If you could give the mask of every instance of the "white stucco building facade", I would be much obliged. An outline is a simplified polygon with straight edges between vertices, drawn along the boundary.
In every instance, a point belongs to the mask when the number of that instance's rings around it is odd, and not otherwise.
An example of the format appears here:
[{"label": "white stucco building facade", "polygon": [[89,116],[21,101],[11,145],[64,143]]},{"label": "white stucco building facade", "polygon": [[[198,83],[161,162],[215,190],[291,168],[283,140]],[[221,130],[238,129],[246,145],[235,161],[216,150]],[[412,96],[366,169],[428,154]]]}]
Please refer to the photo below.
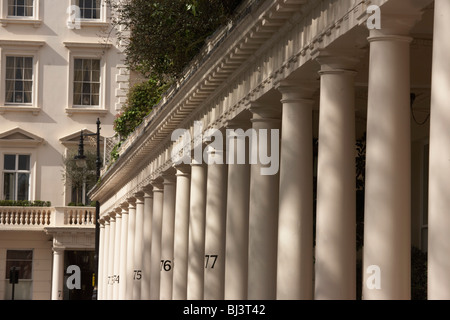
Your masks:
[{"label": "white stucco building facade", "polygon": [[[362,299],[411,299],[411,246],[428,253],[428,299],[450,299],[449,217],[450,200],[449,169],[450,136],[449,132],[450,70],[448,60],[450,48],[450,2],[446,0],[266,0],[244,2],[239,18],[211,38],[201,57],[187,70],[186,75],[123,144],[117,162],[103,173],[101,182],[89,194],[101,203],[99,299],[355,299],[357,282],[356,260],[362,261]],[[202,155],[212,139],[197,139],[198,135],[219,137],[229,129],[252,129],[255,151],[272,150],[272,156],[251,161],[207,164]],[[356,227],[355,142],[366,135],[363,248],[356,250]],[[205,151],[211,158],[229,154],[238,144],[225,144],[221,151],[215,143],[215,152]],[[187,129],[189,140],[183,140],[181,135],[171,136],[175,129]],[[176,163],[180,154],[194,160],[182,164]],[[278,170],[270,174],[261,173],[275,163]],[[181,140],[186,149],[177,149]],[[268,131],[272,139],[262,139]],[[230,136],[229,141],[243,138]]]},{"label": "white stucco building facade", "polygon": [[[126,96],[129,74],[123,63],[124,56],[109,22],[109,12],[103,1],[51,0],[26,0],[22,1],[0,0],[0,167],[2,171],[0,182],[0,200],[22,201],[49,201],[51,206],[37,207],[0,206],[0,299],[11,299],[11,285],[8,280],[10,266],[21,266],[19,283],[15,289],[15,299],[75,299],[92,295],[92,272],[94,248],[95,218],[95,207],[68,206],[73,203],[90,204],[84,194],[86,190],[74,190],[63,178],[64,167],[63,156],[72,156],[77,150],[81,129],[86,133],[95,133],[97,118],[101,123],[101,148],[103,153],[105,138],[114,136],[113,122]],[[69,292],[65,283],[66,269],[71,263],[80,266],[83,278],[82,289]],[[85,138],[85,149],[95,151],[95,142]]]}]

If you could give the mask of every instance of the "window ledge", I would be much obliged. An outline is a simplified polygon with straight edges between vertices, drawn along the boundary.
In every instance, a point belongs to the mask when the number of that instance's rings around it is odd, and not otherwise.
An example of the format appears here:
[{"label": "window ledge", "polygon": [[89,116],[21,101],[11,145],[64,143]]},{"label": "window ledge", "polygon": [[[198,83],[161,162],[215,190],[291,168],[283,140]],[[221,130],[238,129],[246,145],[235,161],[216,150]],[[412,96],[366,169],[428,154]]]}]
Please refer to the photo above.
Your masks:
[{"label": "window ledge", "polygon": [[3,18],[5,19],[0,19],[0,22],[1,26],[5,27],[9,24],[26,25],[31,25],[36,28],[41,26],[40,25],[42,24],[42,20],[38,19],[30,19],[12,18]]},{"label": "window ledge", "polygon": [[108,22],[92,20],[81,20],[81,27],[96,27],[105,28],[109,26],[109,24]]},{"label": "window ledge", "polygon": [[107,114],[108,110],[100,108],[88,108],[82,107],[84,108],[70,107],[69,107],[65,109],[65,110],[69,117],[70,117],[75,114],[96,114],[100,116],[104,116]]},{"label": "window ledge", "polygon": [[37,115],[40,113],[41,109],[42,108],[37,107],[33,107],[15,106],[0,106],[0,114],[3,114],[7,112],[27,112],[31,113],[36,116]]}]

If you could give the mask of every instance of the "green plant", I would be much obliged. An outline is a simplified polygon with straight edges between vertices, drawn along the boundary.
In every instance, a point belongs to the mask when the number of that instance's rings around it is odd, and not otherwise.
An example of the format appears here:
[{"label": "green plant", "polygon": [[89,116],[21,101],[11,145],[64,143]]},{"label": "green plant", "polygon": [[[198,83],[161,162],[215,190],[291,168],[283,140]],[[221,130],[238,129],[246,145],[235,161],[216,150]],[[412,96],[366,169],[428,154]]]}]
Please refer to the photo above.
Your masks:
[{"label": "green plant", "polygon": [[132,132],[140,125],[145,117],[151,112],[153,107],[159,102],[163,93],[167,90],[170,85],[170,83],[157,80],[155,78],[151,78],[143,82],[136,84],[130,88],[127,96],[127,100],[120,113],[116,117],[114,124],[114,130],[123,139],[127,137]]},{"label": "green plant", "polygon": [[51,207],[51,202],[49,201],[45,201],[37,200],[33,201],[25,200],[16,200],[18,201],[12,200],[0,200],[0,206],[13,206],[32,207]]}]

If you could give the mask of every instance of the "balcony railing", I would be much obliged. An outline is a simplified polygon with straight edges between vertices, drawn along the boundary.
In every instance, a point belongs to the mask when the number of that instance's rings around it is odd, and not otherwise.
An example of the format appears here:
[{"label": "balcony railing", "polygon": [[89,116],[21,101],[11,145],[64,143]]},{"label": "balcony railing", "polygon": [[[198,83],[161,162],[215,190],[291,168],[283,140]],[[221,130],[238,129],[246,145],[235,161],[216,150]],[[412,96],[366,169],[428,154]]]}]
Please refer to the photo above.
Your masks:
[{"label": "balcony railing", "polygon": [[2,206],[0,209],[0,231],[5,230],[42,230],[47,227],[56,227],[65,228],[69,227],[86,228],[95,228],[95,207],[16,207]]}]

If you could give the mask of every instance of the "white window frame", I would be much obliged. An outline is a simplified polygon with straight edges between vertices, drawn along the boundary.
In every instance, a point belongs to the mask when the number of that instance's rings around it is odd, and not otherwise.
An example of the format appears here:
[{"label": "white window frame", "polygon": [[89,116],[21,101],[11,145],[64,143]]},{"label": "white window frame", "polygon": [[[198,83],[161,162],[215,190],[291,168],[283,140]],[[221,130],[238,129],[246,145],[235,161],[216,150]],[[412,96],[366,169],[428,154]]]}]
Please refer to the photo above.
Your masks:
[{"label": "white window frame", "polygon": [[3,201],[4,199],[4,171],[5,173],[4,166],[4,159],[5,155],[9,155],[13,154],[18,155],[30,155],[30,169],[28,173],[30,174],[29,181],[29,188],[28,193],[29,197],[29,201],[35,201],[36,183],[36,153],[34,149],[28,148],[3,148],[0,154],[1,182],[0,189],[1,193],[0,196]]},{"label": "white window frame", "polygon": [[[44,42],[38,41],[26,41],[4,40],[0,40],[0,81],[2,81],[0,88],[0,113],[7,111],[26,111],[31,112],[36,115],[40,112],[39,99],[39,82],[38,84],[40,67],[39,58],[39,50],[44,44]],[[32,103],[10,103],[6,102],[6,56],[19,57],[33,57],[33,70],[32,99]]]},{"label": "white window frame", "polygon": [[[102,115],[106,114],[108,110],[106,108],[106,96],[108,81],[106,63],[106,53],[111,46],[110,44],[92,43],[74,43],[64,42],[65,46],[69,49],[68,93],[66,112],[70,117],[75,113],[94,113]],[[99,101],[99,105],[95,106],[73,105],[74,91],[74,63],[75,59],[96,59],[100,60],[100,78]]]},{"label": "white window frame", "polygon": [[[103,0],[102,0],[100,6],[100,18],[94,19],[79,18],[81,28],[86,27],[105,27],[109,25],[107,21],[107,6]],[[69,6],[77,6],[77,1],[75,0],[69,0]]]},{"label": "white window frame", "polygon": [[40,6],[41,8],[40,0],[34,0],[33,9],[33,16],[8,16],[8,0],[3,0],[0,9],[0,22],[1,26],[6,27],[10,24],[14,24],[31,25],[34,27],[39,27],[42,23],[40,16]]}]

